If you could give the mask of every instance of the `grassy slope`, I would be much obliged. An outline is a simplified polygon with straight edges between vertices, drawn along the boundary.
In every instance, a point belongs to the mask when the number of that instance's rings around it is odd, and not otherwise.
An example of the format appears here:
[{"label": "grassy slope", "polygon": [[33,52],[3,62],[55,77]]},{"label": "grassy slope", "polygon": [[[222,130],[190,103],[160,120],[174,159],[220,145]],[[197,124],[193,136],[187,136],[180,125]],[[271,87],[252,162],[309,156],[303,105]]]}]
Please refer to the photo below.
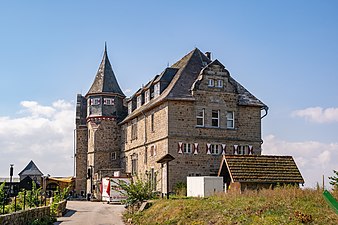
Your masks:
[{"label": "grassy slope", "polygon": [[300,224],[304,223],[311,224],[338,224],[338,216],[329,207],[323,198],[320,191],[310,190],[304,190],[293,188],[283,188],[274,190],[263,190],[259,192],[247,192],[244,194],[229,193],[208,198],[176,198],[168,200],[157,200],[153,206],[141,213],[132,215],[126,213],[125,218],[132,218],[133,224],[197,224],[274,224]]}]

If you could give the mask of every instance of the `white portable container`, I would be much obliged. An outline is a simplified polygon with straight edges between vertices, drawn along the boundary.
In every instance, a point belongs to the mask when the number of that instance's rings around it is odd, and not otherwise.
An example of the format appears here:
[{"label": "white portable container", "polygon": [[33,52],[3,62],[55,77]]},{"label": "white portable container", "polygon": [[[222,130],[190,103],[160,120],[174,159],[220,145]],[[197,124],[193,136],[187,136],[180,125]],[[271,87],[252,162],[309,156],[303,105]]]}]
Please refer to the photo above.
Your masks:
[{"label": "white portable container", "polygon": [[190,197],[207,197],[219,192],[223,192],[223,177],[207,176],[199,176],[197,177],[187,177],[187,196]]}]

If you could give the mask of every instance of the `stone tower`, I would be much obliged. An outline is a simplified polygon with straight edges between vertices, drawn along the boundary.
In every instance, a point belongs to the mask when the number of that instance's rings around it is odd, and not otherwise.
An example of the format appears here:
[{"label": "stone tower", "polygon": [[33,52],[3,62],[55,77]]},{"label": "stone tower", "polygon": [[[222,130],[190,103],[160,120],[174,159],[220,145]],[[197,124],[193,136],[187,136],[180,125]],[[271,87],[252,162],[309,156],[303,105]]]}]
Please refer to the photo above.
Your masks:
[{"label": "stone tower", "polygon": [[[115,171],[121,171],[121,164],[120,160],[121,148],[121,131],[118,124],[126,116],[127,111],[123,104],[125,96],[119,86],[108,58],[106,46],[105,48],[103,58],[93,83],[85,97],[78,96],[79,111],[85,116],[80,116],[79,122],[76,123],[77,127],[77,141],[76,148],[77,152],[76,159],[76,177],[80,187],[86,184],[86,192],[95,194],[95,197],[99,197],[95,193],[99,193],[100,181],[103,176],[112,176]],[[81,120],[85,117],[85,122]]]}]

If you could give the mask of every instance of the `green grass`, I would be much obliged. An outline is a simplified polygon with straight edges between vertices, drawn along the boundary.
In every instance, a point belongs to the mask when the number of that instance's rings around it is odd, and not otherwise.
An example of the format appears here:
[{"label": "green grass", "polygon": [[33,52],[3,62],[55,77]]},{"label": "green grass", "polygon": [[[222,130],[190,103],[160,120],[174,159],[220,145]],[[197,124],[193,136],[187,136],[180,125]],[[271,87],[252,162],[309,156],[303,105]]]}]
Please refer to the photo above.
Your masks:
[{"label": "green grass", "polygon": [[[262,190],[258,192],[247,191],[243,194],[229,193],[206,198],[174,198],[167,200],[156,200],[150,208],[140,213],[131,214],[127,213],[124,216],[126,220],[132,221],[132,223],[140,225],[145,224],[149,225],[154,224],[190,224],[194,225],[205,224],[211,225],[216,224],[258,224],[262,225],[269,224],[275,225],[276,224],[338,224],[338,216],[327,204],[323,198],[321,191],[309,189],[303,190],[296,188],[289,187],[285,188],[280,188],[273,190]],[[337,198],[338,193],[334,196]]]}]

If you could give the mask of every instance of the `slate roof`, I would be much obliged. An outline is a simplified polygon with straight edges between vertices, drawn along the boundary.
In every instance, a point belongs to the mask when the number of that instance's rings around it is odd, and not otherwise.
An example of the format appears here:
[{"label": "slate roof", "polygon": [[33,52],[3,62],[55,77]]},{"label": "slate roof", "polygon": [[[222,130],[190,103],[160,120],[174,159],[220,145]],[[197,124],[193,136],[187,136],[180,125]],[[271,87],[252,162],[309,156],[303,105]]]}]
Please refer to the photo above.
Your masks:
[{"label": "slate roof", "polygon": [[119,86],[114,73],[112,69],[112,67],[108,58],[106,45],[105,47],[104,54],[104,55],[98,70],[94,81],[86,96],[94,94],[100,94],[104,93],[113,94],[118,94],[124,97],[125,96]]},{"label": "slate roof", "polygon": [[32,160],[31,160],[27,166],[17,175],[22,176],[31,176],[29,175],[36,176],[40,176],[40,175],[42,176],[43,174],[38,168]]},{"label": "slate roof", "polygon": [[231,178],[233,182],[242,182],[265,183],[304,183],[304,180],[296,164],[291,156],[250,155],[230,155],[223,157],[219,172],[219,176],[223,168],[225,165],[229,173]]},{"label": "slate roof", "polygon": [[[196,48],[190,52],[170,67],[165,69],[165,71],[155,78],[152,83],[158,82],[161,77],[166,71],[170,70],[175,73],[172,79],[166,89],[158,97],[151,99],[148,104],[144,104],[140,107],[127,116],[122,122],[123,123],[139,115],[142,111],[146,111],[156,105],[163,101],[168,100],[189,100],[193,101],[195,99],[192,95],[191,89],[194,83],[198,78],[202,70],[207,66],[213,62],[207,57],[197,48]],[[239,95],[239,100],[238,104],[243,105],[247,105],[263,107],[267,107],[266,105],[254,96],[247,90],[230,76],[229,81],[235,86],[236,90]],[[139,89],[133,96],[137,95],[144,89]]]}]

